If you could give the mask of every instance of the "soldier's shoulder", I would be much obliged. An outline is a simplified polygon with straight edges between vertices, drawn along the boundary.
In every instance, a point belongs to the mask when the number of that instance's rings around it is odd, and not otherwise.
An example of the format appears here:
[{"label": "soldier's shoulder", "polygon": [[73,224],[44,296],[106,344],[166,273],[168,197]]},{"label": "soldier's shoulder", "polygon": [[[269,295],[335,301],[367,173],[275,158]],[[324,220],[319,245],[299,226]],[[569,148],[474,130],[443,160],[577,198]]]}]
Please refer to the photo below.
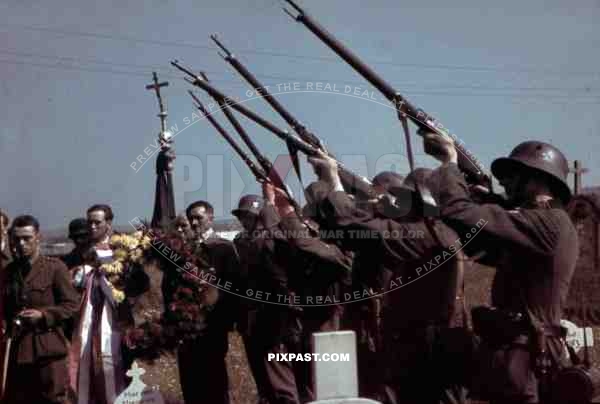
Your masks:
[{"label": "soldier's shoulder", "polygon": [[61,269],[67,269],[67,267],[63,260],[59,257],[53,256],[48,256],[44,255],[39,257],[39,264],[45,266],[45,267],[49,267]]},{"label": "soldier's shoulder", "polygon": [[531,208],[527,209],[519,209],[509,210],[508,212],[512,214],[519,215],[519,214],[533,218],[536,218],[541,221],[549,222],[553,222],[556,224],[560,224],[567,225],[571,224],[571,220],[568,214],[564,209],[560,208]]}]

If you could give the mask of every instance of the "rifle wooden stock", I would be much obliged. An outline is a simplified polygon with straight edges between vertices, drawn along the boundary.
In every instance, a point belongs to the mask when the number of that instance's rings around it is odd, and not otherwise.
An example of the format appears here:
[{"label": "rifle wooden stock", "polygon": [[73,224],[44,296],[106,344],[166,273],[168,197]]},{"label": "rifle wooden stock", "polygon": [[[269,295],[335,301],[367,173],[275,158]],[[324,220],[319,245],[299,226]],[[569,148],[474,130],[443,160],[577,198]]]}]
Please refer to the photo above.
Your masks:
[{"label": "rifle wooden stock", "polygon": [[[399,113],[403,114],[422,130],[430,131],[434,133],[450,135],[443,125],[434,118],[412,104],[372,69],[364,63],[361,59],[345,46],[292,0],[286,0],[299,14],[295,17],[286,10],[289,15],[297,21],[301,23],[370,83],[376,88],[391,102],[395,105]],[[490,187],[491,183],[490,177],[484,173],[478,162],[472,158],[463,144],[455,143],[458,154],[458,165],[470,182]],[[455,136],[450,136],[456,140]]]}]

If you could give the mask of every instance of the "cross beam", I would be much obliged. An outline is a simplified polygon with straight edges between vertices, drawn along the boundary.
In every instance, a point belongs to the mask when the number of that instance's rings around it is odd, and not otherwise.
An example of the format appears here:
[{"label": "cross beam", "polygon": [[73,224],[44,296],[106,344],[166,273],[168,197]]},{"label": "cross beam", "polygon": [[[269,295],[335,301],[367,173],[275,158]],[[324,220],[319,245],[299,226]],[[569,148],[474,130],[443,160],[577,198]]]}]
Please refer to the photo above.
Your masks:
[{"label": "cross beam", "polygon": [[153,71],[153,83],[145,86],[146,90],[154,90],[158,99],[159,103],[160,112],[159,112],[158,116],[161,120],[161,128],[163,134],[166,130],[166,121],[167,113],[164,107],[162,97],[160,92],[160,88],[168,86],[169,83],[165,81],[166,82],[159,83],[157,73]]}]

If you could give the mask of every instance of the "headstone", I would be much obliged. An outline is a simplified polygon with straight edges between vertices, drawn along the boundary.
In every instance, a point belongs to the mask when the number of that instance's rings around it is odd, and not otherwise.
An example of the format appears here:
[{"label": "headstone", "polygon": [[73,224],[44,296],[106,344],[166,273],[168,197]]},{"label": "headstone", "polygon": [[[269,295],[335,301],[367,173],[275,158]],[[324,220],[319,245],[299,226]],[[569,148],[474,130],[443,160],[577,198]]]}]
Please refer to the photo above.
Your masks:
[{"label": "headstone", "polygon": [[356,337],[354,331],[340,331],[336,332],[329,332],[313,333],[313,339],[314,353],[318,354],[318,358],[313,358],[313,366],[315,378],[315,384],[314,389],[317,401],[308,404],[380,404],[379,402],[369,399],[358,397],[358,379],[356,349]]},{"label": "headstone", "polygon": [[574,352],[579,352],[585,345],[588,347],[593,347],[594,338],[593,337],[593,330],[590,326],[585,328],[586,337],[584,340],[584,328],[580,328],[574,323],[567,320],[561,320],[561,325],[567,329],[566,343],[572,347],[576,351]]},{"label": "headstone", "polygon": [[600,285],[600,193],[596,190],[574,196],[568,206],[567,210],[577,230],[579,245],[577,264],[570,283],[568,296],[564,310],[564,318],[568,320],[587,327],[600,325],[600,295],[597,291]]},{"label": "headstone", "polygon": [[115,404],[165,404],[162,396],[158,390],[149,387],[141,381],[141,377],[146,371],[142,368],[138,367],[137,362],[134,361],[132,368],[125,373],[133,379],[129,386],[115,399]]}]

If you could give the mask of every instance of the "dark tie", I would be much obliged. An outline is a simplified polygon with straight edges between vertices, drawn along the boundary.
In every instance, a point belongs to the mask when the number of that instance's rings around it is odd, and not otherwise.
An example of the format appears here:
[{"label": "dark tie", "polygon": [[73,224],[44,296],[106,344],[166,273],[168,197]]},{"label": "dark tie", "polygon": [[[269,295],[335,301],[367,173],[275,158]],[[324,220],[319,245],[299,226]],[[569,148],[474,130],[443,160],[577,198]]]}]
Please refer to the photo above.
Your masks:
[{"label": "dark tie", "polygon": [[93,280],[91,288],[91,303],[93,307],[103,306],[104,301],[104,295],[101,284],[102,280],[102,276],[99,271],[95,270],[97,271],[93,275]]}]

